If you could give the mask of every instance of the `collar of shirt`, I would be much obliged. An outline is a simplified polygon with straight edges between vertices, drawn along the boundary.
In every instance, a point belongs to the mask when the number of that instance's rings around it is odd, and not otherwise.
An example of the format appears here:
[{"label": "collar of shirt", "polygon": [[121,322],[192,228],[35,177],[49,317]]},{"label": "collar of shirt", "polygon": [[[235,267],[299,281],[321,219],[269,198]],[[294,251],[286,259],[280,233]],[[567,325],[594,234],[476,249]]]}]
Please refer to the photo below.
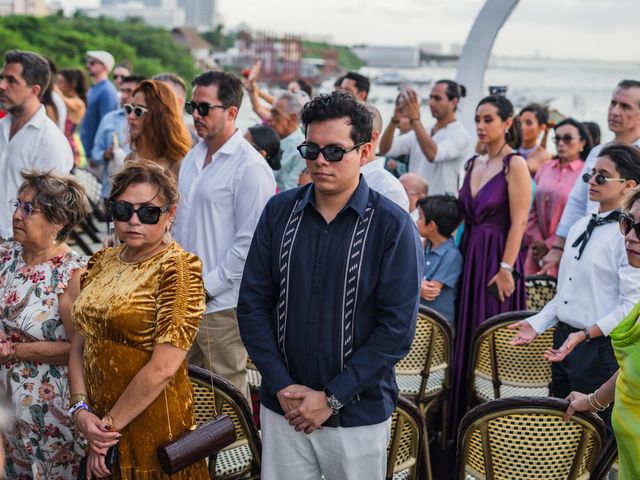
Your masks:
[{"label": "collar of shirt", "polygon": [[431,242],[427,242],[425,249],[425,254],[427,255],[431,254],[432,255],[443,256],[445,253],[453,248],[456,249],[455,244],[452,238],[450,238],[436,248],[432,248]]},{"label": "collar of shirt", "polygon": [[[41,129],[44,125],[45,121],[47,117],[44,105],[40,105],[36,112],[22,128],[23,129],[30,127],[37,129]],[[9,135],[12,121],[12,117],[9,113],[0,123],[2,130],[2,134],[8,144],[9,142]]]},{"label": "collar of shirt", "polygon": [[560,161],[557,157],[551,160],[553,167],[559,169],[569,169],[573,171],[578,170],[583,168],[584,162],[581,158],[572,161],[562,166]]},{"label": "collar of shirt", "polygon": [[384,170],[384,165],[385,159],[382,157],[376,157],[375,159],[369,162],[361,167],[361,174],[365,175],[374,171]]},{"label": "collar of shirt", "polygon": [[295,149],[299,144],[303,142],[305,138],[303,133],[300,128],[296,128],[293,132],[288,135],[280,140],[281,148],[283,151],[289,148]]},{"label": "collar of shirt", "polygon": [[[234,134],[215,152],[212,155],[212,164],[219,156],[229,156],[234,154],[241,143],[243,139],[243,135],[241,129],[238,128]],[[208,150],[208,145],[205,140],[202,140],[196,148],[203,150],[203,154],[197,156],[195,160],[198,170],[202,170],[202,168],[206,159],[206,154]]]},{"label": "collar of shirt", "polygon": [[[347,208],[351,208],[363,219],[365,215],[365,211],[368,204],[369,192],[369,188],[365,180],[361,174],[358,186],[352,195],[347,204],[342,210],[343,211]],[[294,213],[299,213],[308,205],[310,205],[317,210],[315,199],[315,186],[312,183],[304,194]]]}]

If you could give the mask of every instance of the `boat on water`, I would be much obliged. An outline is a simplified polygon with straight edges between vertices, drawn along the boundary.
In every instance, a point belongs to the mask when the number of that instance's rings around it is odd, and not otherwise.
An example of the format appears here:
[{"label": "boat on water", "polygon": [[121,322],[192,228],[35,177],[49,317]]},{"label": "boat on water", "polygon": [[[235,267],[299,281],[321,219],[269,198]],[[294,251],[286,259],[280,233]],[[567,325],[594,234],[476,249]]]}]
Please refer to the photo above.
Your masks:
[{"label": "boat on water", "polygon": [[397,72],[391,71],[393,72],[385,72],[377,76],[373,79],[373,83],[377,85],[383,85],[394,86],[409,83],[412,81],[405,76]]}]

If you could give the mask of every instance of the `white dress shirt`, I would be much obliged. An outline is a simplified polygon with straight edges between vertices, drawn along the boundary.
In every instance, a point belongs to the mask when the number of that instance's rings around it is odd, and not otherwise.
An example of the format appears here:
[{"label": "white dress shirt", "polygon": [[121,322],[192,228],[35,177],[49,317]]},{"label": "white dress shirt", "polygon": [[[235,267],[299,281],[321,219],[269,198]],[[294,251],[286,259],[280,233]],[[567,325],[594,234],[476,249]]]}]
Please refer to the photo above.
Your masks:
[{"label": "white dress shirt", "polygon": [[361,172],[369,187],[370,187],[391,200],[403,209],[408,212],[409,208],[409,200],[405,190],[400,181],[388,171],[384,167],[385,158],[379,157],[371,161],[361,167]]},{"label": "white dress shirt", "polygon": [[[597,210],[598,206],[597,202],[589,201],[588,190],[588,184],[585,183],[580,176],[574,184],[566,203],[561,220],[556,229],[556,235],[562,237],[566,237],[570,228],[574,223],[588,212]],[[609,144],[599,144],[591,150],[584,164],[583,173],[590,173],[595,167],[595,163],[600,151]],[[632,144],[640,149],[640,137]]]},{"label": "white dress shirt", "polygon": [[0,237],[7,238],[12,237],[12,217],[13,211],[8,202],[16,198],[18,188],[24,182],[20,172],[25,169],[35,169],[68,174],[73,167],[74,163],[73,154],[68,140],[57,126],[46,114],[45,107],[41,105],[33,117],[9,140],[12,117],[8,115],[0,120]]},{"label": "white dress shirt", "polygon": [[458,190],[458,180],[461,167],[470,156],[471,148],[471,138],[459,120],[450,123],[435,133],[432,138],[437,145],[437,151],[433,162],[428,161],[421,148],[414,131],[409,132],[394,138],[392,147],[385,155],[392,157],[409,154],[409,172],[418,174],[425,178],[429,186],[429,193],[433,195],[451,193],[457,196]]},{"label": "white dress shirt", "polygon": [[[557,292],[553,299],[537,314],[526,319],[537,332],[541,333],[560,321],[580,330],[596,324],[606,337],[640,300],[640,269],[630,266],[627,259],[624,239],[616,222],[595,227],[580,259],[576,259],[580,247],[571,247],[577,238],[585,231],[592,214],[581,219],[570,229],[559,269]],[[602,212],[598,217],[605,217],[611,212]]]},{"label": "white dress shirt", "polygon": [[199,256],[203,264],[203,276],[205,288],[213,298],[207,305],[207,314],[236,307],[244,265],[256,225],[266,203],[276,193],[276,185],[272,170],[255,148],[243,138],[241,131],[237,130],[233,136],[213,154],[211,163],[203,168],[208,147],[205,141],[199,142],[182,161],[179,174],[179,188],[181,197],[178,207],[174,231],[176,240],[186,250]]}]

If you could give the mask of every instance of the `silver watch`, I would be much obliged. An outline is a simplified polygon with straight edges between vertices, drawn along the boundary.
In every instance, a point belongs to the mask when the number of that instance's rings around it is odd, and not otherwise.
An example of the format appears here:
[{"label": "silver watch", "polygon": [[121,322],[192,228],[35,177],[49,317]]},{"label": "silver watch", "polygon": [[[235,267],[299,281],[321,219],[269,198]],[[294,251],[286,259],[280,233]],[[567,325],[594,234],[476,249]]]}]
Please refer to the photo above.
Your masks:
[{"label": "silver watch", "polygon": [[337,414],[339,410],[343,407],[343,404],[338,400],[336,396],[325,390],[325,394],[327,397],[327,404],[332,410],[332,414],[335,415]]}]

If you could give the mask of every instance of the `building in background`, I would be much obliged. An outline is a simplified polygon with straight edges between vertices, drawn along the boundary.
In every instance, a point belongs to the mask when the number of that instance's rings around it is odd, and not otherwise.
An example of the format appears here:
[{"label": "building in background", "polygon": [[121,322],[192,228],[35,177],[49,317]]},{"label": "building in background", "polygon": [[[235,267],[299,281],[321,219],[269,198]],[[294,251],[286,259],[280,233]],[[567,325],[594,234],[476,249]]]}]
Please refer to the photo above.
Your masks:
[{"label": "building in background", "polygon": [[216,9],[216,0],[178,0],[178,6],[184,10],[186,18],[185,25],[194,28],[200,32],[213,30],[217,24]]},{"label": "building in background", "polygon": [[367,66],[378,67],[414,68],[420,66],[420,58],[418,47],[375,46],[361,45],[350,48]]},{"label": "building in background", "polygon": [[45,0],[0,0],[0,15],[21,15],[44,16],[50,13]]}]

